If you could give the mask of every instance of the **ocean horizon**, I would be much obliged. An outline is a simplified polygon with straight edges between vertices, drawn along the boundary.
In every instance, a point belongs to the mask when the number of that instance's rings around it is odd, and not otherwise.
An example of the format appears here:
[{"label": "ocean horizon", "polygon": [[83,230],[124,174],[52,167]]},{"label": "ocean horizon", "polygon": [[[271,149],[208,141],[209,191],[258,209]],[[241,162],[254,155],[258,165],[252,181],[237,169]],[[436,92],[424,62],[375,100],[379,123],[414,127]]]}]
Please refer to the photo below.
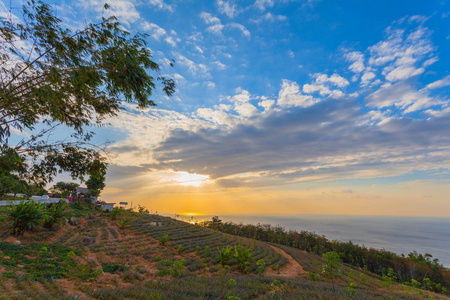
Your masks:
[{"label": "ocean horizon", "polygon": [[363,245],[369,248],[383,249],[406,256],[413,251],[423,254],[428,253],[432,255],[433,259],[437,258],[441,264],[448,268],[450,267],[450,218],[442,217],[420,217],[398,216],[369,216],[347,215],[306,215],[284,214],[217,214],[213,215],[180,216],[181,220],[199,222],[210,219],[215,215],[219,216],[221,220],[247,224],[268,224],[281,226],[288,230],[294,230],[299,231],[304,230],[325,236],[328,240],[336,240],[346,242],[351,241],[355,244]]}]

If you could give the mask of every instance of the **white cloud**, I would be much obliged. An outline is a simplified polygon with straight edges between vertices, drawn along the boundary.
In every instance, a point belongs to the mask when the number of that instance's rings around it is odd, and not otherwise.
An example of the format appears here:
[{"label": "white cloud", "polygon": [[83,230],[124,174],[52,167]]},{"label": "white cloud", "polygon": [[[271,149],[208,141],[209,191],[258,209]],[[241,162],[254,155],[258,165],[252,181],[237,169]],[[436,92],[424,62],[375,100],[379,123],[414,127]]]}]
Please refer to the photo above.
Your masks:
[{"label": "white cloud", "polygon": [[162,36],[166,35],[166,30],[165,30],[156,24],[147,22],[148,21],[144,21],[141,25],[143,30],[144,30],[150,33],[150,34],[154,39],[159,41]]},{"label": "white cloud", "polygon": [[422,74],[425,70],[422,68],[418,68],[411,66],[410,66],[403,65],[398,67],[391,71],[385,76],[388,81],[394,82],[407,79],[414,76]]},{"label": "white cloud", "polygon": [[220,24],[215,24],[217,25],[213,25],[207,28],[207,32],[208,31],[217,35],[222,35],[222,30],[224,29],[224,25]]},{"label": "white cloud", "polygon": [[330,76],[321,73],[317,73],[313,75],[314,81],[310,84],[303,84],[303,92],[309,94],[318,92],[322,96],[328,96],[332,98],[340,98],[344,96],[344,94],[341,90],[335,89],[330,86],[344,87],[350,84],[349,83],[348,80],[337,74],[334,74]]},{"label": "white cloud", "polygon": [[414,112],[440,103],[429,96],[427,92],[423,90],[417,91],[409,82],[405,81],[391,85],[387,85],[366,97],[366,102],[368,106],[377,108],[394,107],[401,108],[405,113]]},{"label": "white cloud", "polygon": [[203,64],[196,64],[196,63],[177,52],[172,52],[175,57],[176,62],[188,68],[190,72],[194,75],[202,75],[205,77],[209,76],[208,70],[209,71],[207,66]]},{"label": "white cloud", "polygon": [[341,88],[346,86],[350,84],[349,83],[348,80],[337,74],[336,73],[332,75],[329,77],[325,74],[319,73],[317,73],[312,76],[315,78],[315,82],[318,83],[331,83],[336,86],[341,87]]},{"label": "white cloud", "polygon": [[363,72],[365,68],[364,63],[364,56],[361,52],[357,51],[353,51],[346,54],[346,60],[353,63],[349,66],[349,69],[355,73],[359,73]]},{"label": "white cloud", "polygon": [[204,52],[204,50],[198,46],[195,46],[195,48],[199,53],[203,54]]},{"label": "white cloud", "polygon": [[232,23],[227,25],[228,26],[231,28],[236,28],[240,30],[244,36],[249,37],[250,37],[251,34],[250,33],[246,28],[246,27],[240,24],[236,23]]},{"label": "white cloud", "polygon": [[427,85],[426,88],[427,89],[434,89],[443,87],[448,86],[450,85],[450,75],[447,76],[440,80],[438,80]]},{"label": "white cloud", "polygon": [[256,23],[266,22],[285,21],[287,20],[287,17],[283,15],[278,15],[272,14],[270,11],[262,16],[256,19],[254,19],[250,20]]},{"label": "white cloud", "polygon": [[241,103],[245,103],[249,101],[250,101],[250,94],[248,91],[241,88],[239,88],[235,90],[237,91],[235,92],[239,94],[237,94],[229,98],[230,101],[232,102]]},{"label": "white cloud", "polygon": [[134,1],[122,0],[114,0],[108,1],[109,6],[110,4],[110,9],[105,12],[104,7],[104,1],[100,0],[81,0],[78,4],[88,11],[94,11],[100,14],[105,14],[108,16],[114,15],[119,19],[121,23],[128,25],[137,21],[141,18],[140,14],[135,6]]},{"label": "white cloud", "polygon": [[217,60],[218,61],[214,61],[213,64],[220,70],[224,70],[226,67],[226,65]]},{"label": "white cloud", "polygon": [[298,107],[307,107],[311,106],[320,101],[320,100],[313,97],[309,95],[305,95],[300,92],[300,88],[298,84],[289,80],[283,79],[281,89],[278,96],[277,103],[280,107],[289,107],[293,106]]},{"label": "white cloud", "polygon": [[259,101],[258,106],[259,106],[264,108],[266,112],[267,111],[269,110],[275,105],[275,101],[273,100],[264,100],[260,102]]},{"label": "white cloud", "polygon": [[206,84],[208,88],[215,88],[215,83],[211,81],[206,81],[205,84]]},{"label": "white cloud", "polygon": [[251,104],[247,102],[245,103],[240,103],[235,106],[234,110],[241,116],[245,118],[251,117],[255,115],[259,112],[257,108]]},{"label": "white cloud", "polygon": [[212,14],[207,12],[204,12],[204,11],[200,13],[200,16],[206,24],[219,24],[221,23],[219,18],[212,16]]},{"label": "white cloud", "polygon": [[[165,41],[173,47],[176,47],[177,46],[177,42],[182,41],[179,38],[174,38],[170,36],[169,36],[165,38]],[[176,39],[176,41],[174,40]]]},{"label": "white cloud", "polygon": [[273,7],[274,3],[274,1],[272,0],[256,0],[254,4],[257,8],[263,11],[268,8],[269,8]]},{"label": "white cloud", "polygon": [[374,72],[366,72],[361,78],[361,85],[364,86],[368,85],[372,80],[373,79],[377,76],[376,75]]},{"label": "white cloud", "polygon": [[217,0],[217,4],[220,12],[226,15],[230,18],[234,18],[239,12],[235,4],[227,1],[221,0]]},{"label": "white cloud", "polygon": [[173,12],[174,10],[172,5],[167,4],[162,0],[148,0],[150,4],[151,5],[156,7],[161,10],[166,10],[170,12]]}]

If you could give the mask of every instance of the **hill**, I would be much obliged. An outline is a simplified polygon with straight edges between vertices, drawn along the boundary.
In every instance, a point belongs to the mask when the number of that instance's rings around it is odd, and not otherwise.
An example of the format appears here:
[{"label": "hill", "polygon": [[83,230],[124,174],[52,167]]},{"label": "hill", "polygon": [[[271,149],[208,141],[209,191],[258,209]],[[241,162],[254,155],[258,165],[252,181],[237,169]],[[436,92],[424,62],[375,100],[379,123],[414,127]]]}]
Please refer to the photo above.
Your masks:
[{"label": "hill", "polygon": [[[162,216],[141,214],[122,210],[115,221],[110,214],[89,209],[73,209],[71,221],[57,229],[40,229],[17,237],[10,235],[6,223],[0,230],[0,299],[335,299],[421,299],[426,298],[447,299],[446,296],[399,284],[360,268],[352,268],[348,265],[342,265],[334,278],[323,272],[324,260],[320,256],[291,247],[244,238]],[[237,250],[239,255],[224,262],[224,249],[230,249],[233,256]]]}]

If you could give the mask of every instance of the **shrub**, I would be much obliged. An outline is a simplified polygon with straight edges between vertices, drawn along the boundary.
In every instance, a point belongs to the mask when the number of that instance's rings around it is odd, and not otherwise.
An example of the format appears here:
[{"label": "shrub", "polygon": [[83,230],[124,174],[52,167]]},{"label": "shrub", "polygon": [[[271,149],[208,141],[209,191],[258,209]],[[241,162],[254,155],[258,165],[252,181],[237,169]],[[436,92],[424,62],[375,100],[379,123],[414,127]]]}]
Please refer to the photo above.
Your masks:
[{"label": "shrub", "polygon": [[113,274],[114,274],[119,271],[123,271],[121,272],[128,270],[129,268],[121,264],[103,263],[102,266],[103,272],[107,272]]},{"label": "shrub", "polygon": [[227,265],[229,260],[231,259],[232,255],[232,248],[229,246],[226,247],[218,248],[219,254],[219,258],[221,265],[225,266],[226,265]]},{"label": "shrub", "polygon": [[261,259],[256,262],[257,267],[256,269],[259,276],[263,276],[264,274],[264,272],[266,268],[266,264],[264,260],[265,259]]},{"label": "shrub", "polygon": [[322,272],[328,277],[332,279],[333,292],[336,299],[335,279],[340,272],[342,264],[342,263],[341,259],[338,253],[331,251],[333,252],[328,252],[323,254],[322,257],[325,263],[322,267],[323,271]]},{"label": "shrub", "polygon": [[44,216],[44,222],[43,226],[47,228],[53,228],[54,225],[57,224],[64,222],[65,219],[70,217],[70,213],[66,212],[67,207],[68,209],[68,204],[63,202],[59,202],[59,203],[51,205],[49,209],[46,210],[46,214]]},{"label": "shrub", "polygon": [[6,211],[4,213],[6,214],[5,219],[8,222],[10,222],[10,232],[16,235],[21,235],[26,230],[32,230],[38,226],[40,222],[43,218],[45,214],[44,205],[40,203],[36,203],[33,201],[22,201],[17,205],[10,204]]},{"label": "shrub", "polygon": [[167,243],[168,239],[169,233],[167,233],[159,239],[159,243],[162,245],[165,245]]},{"label": "shrub", "polygon": [[240,244],[234,247],[235,252],[234,255],[239,265],[239,269],[243,272],[247,272],[248,267],[252,258],[252,251],[249,247],[249,249],[244,248],[244,246]]},{"label": "shrub", "polygon": [[126,225],[130,222],[131,218],[125,218],[127,219],[122,219],[118,221],[118,225],[119,229],[122,229],[120,230],[124,229]]},{"label": "shrub", "polygon": [[185,268],[186,268],[185,265],[186,260],[184,259],[180,259],[182,260],[177,260],[172,263],[171,268],[171,275],[174,277],[180,277]]}]

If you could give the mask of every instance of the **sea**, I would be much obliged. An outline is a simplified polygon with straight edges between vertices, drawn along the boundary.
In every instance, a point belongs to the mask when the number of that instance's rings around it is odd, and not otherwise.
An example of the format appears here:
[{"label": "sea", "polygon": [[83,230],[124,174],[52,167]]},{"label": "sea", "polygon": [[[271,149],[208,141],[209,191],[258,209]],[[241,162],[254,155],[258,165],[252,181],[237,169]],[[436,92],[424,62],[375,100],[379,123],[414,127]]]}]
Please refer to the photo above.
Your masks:
[{"label": "sea", "polygon": [[[424,254],[429,253],[446,267],[450,269],[450,218],[436,217],[377,216],[333,215],[295,215],[279,214],[275,215],[259,214],[244,214],[222,215],[218,214],[221,220],[247,224],[269,224],[283,226],[286,230],[309,231],[324,236],[330,240],[337,240],[345,242],[351,241],[355,244],[364,245],[369,248],[383,249],[397,253],[407,255],[413,251]],[[191,217],[183,216],[184,220],[197,222],[211,219],[213,216],[204,215]]]}]

